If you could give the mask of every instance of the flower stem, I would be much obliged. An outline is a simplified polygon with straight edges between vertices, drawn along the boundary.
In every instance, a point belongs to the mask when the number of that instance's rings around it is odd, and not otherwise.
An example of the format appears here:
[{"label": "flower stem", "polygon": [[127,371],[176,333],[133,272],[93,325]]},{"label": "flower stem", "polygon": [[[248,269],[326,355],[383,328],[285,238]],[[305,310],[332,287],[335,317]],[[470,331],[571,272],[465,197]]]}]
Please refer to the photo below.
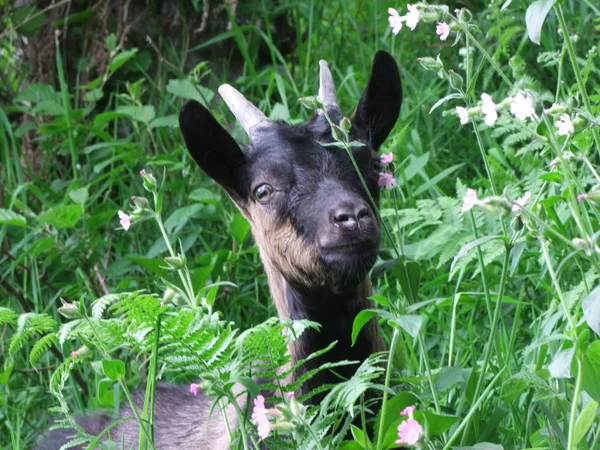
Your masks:
[{"label": "flower stem", "polygon": [[[388,388],[390,383],[394,352],[399,333],[398,329],[395,327],[393,327],[393,333],[390,345],[390,347],[386,369],[385,381],[384,384],[387,389]],[[386,389],[383,394],[382,404],[381,409],[381,418],[379,424],[379,428],[377,438],[377,442],[376,449],[380,450],[382,444],[385,431],[384,427],[386,415],[386,406],[388,398],[388,393]]]},{"label": "flower stem", "polygon": [[575,428],[578,401],[581,390],[583,368],[582,365],[581,357],[577,357],[577,376],[576,380],[575,389],[573,396],[570,415],[569,426],[568,439],[568,443],[567,450],[577,450],[577,444],[574,442]]}]

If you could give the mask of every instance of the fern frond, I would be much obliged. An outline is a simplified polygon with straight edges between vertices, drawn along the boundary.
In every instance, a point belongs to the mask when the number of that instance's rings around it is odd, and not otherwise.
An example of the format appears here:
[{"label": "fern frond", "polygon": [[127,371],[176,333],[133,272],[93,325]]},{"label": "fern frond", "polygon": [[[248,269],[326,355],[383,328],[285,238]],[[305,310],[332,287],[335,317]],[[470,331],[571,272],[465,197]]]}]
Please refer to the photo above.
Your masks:
[{"label": "fern frond", "polygon": [[51,333],[44,336],[35,343],[30,353],[29,358],[30,363],[33,367],[36,365],[39,359],[51,346],[56,345],[57,341],[57,333]]}]

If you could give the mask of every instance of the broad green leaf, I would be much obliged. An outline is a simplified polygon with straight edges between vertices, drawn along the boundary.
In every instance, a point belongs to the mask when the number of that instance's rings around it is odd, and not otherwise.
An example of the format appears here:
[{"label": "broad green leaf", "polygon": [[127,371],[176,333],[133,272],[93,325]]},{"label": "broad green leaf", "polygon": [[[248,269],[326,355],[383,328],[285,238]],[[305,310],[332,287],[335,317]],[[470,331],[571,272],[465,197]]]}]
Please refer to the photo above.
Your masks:
[{"label": "broad green leaf", "polygon": [[579,443],[585,436],[589,430],[595,420],[596,414],[598,407],[598,403],[592,399],[586,406],[578,417],[575,424],[573,442],[575,448]]},{"label": "broad green leaf", "polygon": [[116,71],[130,60],[137,54],[138,50],[137,48],[132,48],[132,49],[119,52],[111,61],[108,69],[112,72]]},{"label": "broad green leaf", "polygon": [[415,413],[415,417],[418,421],[420,414],[424,417],[427,427],[426,427],[428,435],[441,435],[447,431],[459,420],[459,416],[441,414],[437,414],[432,412],[424,411],[418,411]]},{"label": "broad green leaf", "polygon": [[235,213],[229,227],[229,232],[235,239],[238,243],[242,243],[244,241],[250,230],[250,225],[246,219],[239,213]]},{"label": "broad green leaf", "polygon": [[600,336],[600,286],[598,286],[587,296],[582,300],[582,307],[585,320],[589,326],[594,332]]},{"label": "broad green leaf", "polygon": [[388,321],[397,325],[407,332],[411,337],[416,338],[418,335],[423,324],[424,320],[423,316],[417,315],[401,315]]},{"label": "broad green leaf", "polygon": [[[388,400],[386,407],[385,421],[382,426],[386,430],[393,428],[393,432],[397,439],[396,427],[392,427],[393,422],[399,422],[398,418],[401,411],[405,409],[408,406],[415,405],[419,406],[420,402],[419,398],[411,392],[403,391]],[[375,429],[379,429],[382,413],[381,409],[377,415]],[[387,440],[387,434],[386,436],[386,442]]]},{"label": "broad green leaf", "polygon": [[504,446],[496,444],[487,442],[480,442],[482,443],[478,443],[473,446],[463,447],[453,447],[452,446],[453,450],[504,450]]},{"label": "broad green leaf", "polygon": [[413,261],[405,262],[401,260],[398,260],[395,265],[393,270],[395,275],[397,276],[403,291],[405,295],[411,304],[417,303],[418,295],[420,280],[420,263]]},{"label": "broad green leaf", "polygon": [[60,205],[44,212],[38,216],[41,221],[56,228],[57,230],[69,228],[73,228],[78,223],[82,216],[83,211],[81,205]]},{"label": "broad green leaf", "polygon": [[590,345],[584,356],[582,382],[582,387],[596,402],[600,403],[600,382],[597,381],[600,380],[600,340],[597,340]]},{"label": "broad green leaf", "polygon": [[29,38],[36,33],[44,22],[47,20],[47,15],[42,11],[31,5],[27,5],[15,9],[12,13],[10,18],[15,26],[18,26],[18,31]]},{"label": "broad green leaf", "polygon": [[362,448],[366,449],[370,448],[371,444],[369,439],[367,435],[359,428],[354,425],[351,425],[351,432],[356,442],[358,442],[362,447]]},{"label": "broad green leaf", "polygon": [[150,105],[144,106],[122,106],[117,108],[116,112],[125,114],[134,120],[148,124],[154,119],[156,113],[154,107]]},{"label": "broad green leaf", "polygon": [[166,89],[170,93],[178,97],[195,100],[205,106],[211,101],[215,94],[210,90],[199,85],[195,85],[190,81],[186,79],[173,79],[169,81]]},{"label": "broad green leaf", "polygon": [[88,189],[84,187],[85,188],[80,188],[69,192],[69,196],[73,202],[83,207],[88,199],[89,198],[89,194]]},{"label": "broad green leaf", "polygon": [[377,311],[369,309],[370,310],[363,310],[358,313],[355,317],[353,322],[352,335],[351,341],[353,346],[355,343],[359,333],[366,324],[370,320],[377,315]]},{"label": "broad green leaf", "polygon": [[0,225],[8,225],[19,226],[23,227],[26,226],[26,221],[25,217],[10,210],[0,208]]},{"label": "broad green leaf", "polygon": [[537,0],[527,8],[525,19],[528,34],[531,41],[539,45],[540,45],[541,35],[541,30],[548,14],[550,10],[553,6],[556,0]]},{"label": "broad green leaf", "polygon": [[105,379],[99,381],[98,385],[98,389],[97,398],[100,406],[105,407],[114,407],[114,388],[113,390],[114,381]]},{"label": "broad green leaf", "polygon": [[123,378],[125,374],[125,366],[123,362],[119,360],[102,360],[102,365],[103,373],[110,379],[114,381],[118,381],[118,380]]},{"label": "broad green leaf", "polygon": [[220,198],[217,194],[212,191],[204,188],[200,188],[193,191],[189,194],[188,198],[193,201],[207,204],[211,204],[217,207],[221,207],[222,203]]},{"label": "broad green leaf", "polygon": [[150,124],[150,128],[164,127],[177,128],[179,127],[178,116],[176,115],[170,115],[166,116],[160,117],[154,119]]}]

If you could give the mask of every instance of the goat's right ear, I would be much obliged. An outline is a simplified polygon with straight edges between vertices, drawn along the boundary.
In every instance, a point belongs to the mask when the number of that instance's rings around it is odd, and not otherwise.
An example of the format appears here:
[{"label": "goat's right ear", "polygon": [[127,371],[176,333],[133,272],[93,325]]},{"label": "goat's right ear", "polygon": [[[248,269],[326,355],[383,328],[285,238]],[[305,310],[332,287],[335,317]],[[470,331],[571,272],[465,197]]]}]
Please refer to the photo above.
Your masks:
[{"label": "goat's right ear", "polygon": [[179,113],[179,124],[187,147],[190,154],[203,171],[223,187],[237,204],[241,203],[244,197],[239,181],[239,172],[245,161],[245,156],[233,138],[216,120],[205,107],[196,101],[190,100],[184,104]]}]

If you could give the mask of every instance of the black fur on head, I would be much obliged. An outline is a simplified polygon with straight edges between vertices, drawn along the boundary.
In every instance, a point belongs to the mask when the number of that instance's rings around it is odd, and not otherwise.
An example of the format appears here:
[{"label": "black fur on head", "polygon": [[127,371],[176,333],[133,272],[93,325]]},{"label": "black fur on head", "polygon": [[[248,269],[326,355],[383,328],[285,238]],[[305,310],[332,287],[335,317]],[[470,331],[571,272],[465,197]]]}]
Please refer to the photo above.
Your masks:
[{"label": "black fur on head", "polygon": [[[243,152],[231,136],[200,103],[191,100],[183,106],[179,116],[180,126],[189,152],[201,168],[226,190],[241,211],[249,220],[267,268],[280,272],[288,283],[301,290],[329,287],[338,289],[351,288],[361,281],[375,262],[379,247],[380,231],[372,206],[348,155],[344,149],[322,145],[333,141],[330,126],[322,114],[318,113],[304,125],[292,126],[279,122],[252,120],[249,131],[251,143]],[[353,155],[374,199],[378,201],[379,157],[376,152],[390,132],[398,117],[402,100],[402,89],[397,65],[391,55],[380,51],[375,55],[370,79],[351,120],[350,139],[365,144],[353,148]],[[336,123],[342,117],[335,105],[327,110]]]}]

